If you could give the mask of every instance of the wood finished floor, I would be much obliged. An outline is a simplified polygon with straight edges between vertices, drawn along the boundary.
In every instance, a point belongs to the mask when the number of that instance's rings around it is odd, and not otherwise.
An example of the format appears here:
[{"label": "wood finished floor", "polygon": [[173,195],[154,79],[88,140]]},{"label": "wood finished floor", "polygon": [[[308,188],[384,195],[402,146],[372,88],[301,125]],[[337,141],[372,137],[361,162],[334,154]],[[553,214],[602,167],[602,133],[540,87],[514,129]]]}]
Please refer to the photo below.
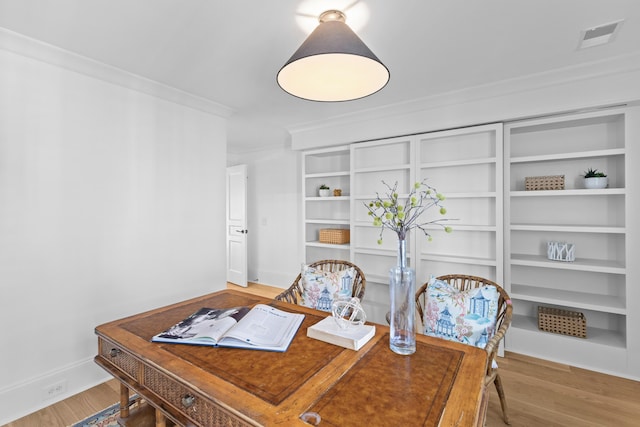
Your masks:
[{"label": "wood finished floor", "polygon": [[[626,427],[640,426],[640,382],[607,375],[507,352],[499,361],[512,426],[577,427],[601,427],[605,426]],[[115,379],[105,383],[8,424],[2,427],[62,427],[70,425],[118,401],[118,384]],[[492,385],[490,396],[486,427],[503,427],[498,396]],[[252,283],[247,289],[228,284],[228,287],[272,298],[282,290]]]}]

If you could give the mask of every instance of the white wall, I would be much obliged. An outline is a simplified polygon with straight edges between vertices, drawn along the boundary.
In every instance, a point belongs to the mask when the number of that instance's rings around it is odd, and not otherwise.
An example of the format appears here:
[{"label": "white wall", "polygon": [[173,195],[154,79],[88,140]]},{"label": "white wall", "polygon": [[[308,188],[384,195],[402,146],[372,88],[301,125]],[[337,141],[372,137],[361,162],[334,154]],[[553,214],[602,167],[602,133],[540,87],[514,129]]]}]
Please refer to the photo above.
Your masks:
[{"label": "white wall", "polygon": [[[7,49],[5,38],[0,45],[0,323],[3,329],[0,356],[0,425],[109,378],[92,360],[98,348],[93,329],[97,324],[225,287],[225,207],[219,194],[225,194],[226,139],[225,118],[120,86],[21,54],[20,47]],[[43,387],[60,384],[61,394],[50,399],[43,395]],[[52,51],[50,55],[55,61],[67,53]]]},{"label": "white wall", "polygon": [[299,272],[304,256],[300,252],[301,227],[300,214],[301,181],[300,176],[300,153],[284,147],[271,147],[241,155],[230,156],[228,165],[248,164],[248,281],[284,288],[289,287]]}]

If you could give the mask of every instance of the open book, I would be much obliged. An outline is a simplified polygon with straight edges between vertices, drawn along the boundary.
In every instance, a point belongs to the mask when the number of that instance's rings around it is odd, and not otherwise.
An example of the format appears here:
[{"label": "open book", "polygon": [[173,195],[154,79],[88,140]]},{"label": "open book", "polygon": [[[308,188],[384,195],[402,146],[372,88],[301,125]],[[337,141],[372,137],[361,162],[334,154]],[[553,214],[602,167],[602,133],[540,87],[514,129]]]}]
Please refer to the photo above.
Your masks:
[{"label": "open book", "polygon": [[222,309],[202,308],[187,318],[163,332],[153,337],[151,341],[169,343],[243,348],[284,352],[288,348],[304,318],[303,314],[286,312],[267,305],[258,304],[251,309],[247,307],[237,307]]}]

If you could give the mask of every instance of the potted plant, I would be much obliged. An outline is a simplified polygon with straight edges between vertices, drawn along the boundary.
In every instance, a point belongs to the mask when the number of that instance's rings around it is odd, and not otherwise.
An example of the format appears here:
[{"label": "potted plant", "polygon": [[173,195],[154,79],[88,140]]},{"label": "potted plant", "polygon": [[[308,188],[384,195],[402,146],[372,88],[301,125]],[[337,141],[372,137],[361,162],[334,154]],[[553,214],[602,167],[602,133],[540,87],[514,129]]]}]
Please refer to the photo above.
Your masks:
[{"label": "potted plant", "polygon": [[599,189],[606,188],[608,184],[608,179],[606,174],[597,170],[598,169],[590,168],[584,173],[584,184],[585,188],[590,189]]},{"label": "potted plant", "polygon": [[330,189],[328,185],[322,184],[319,188],[319,196],[324,197],[329,197],[330,195]]}]

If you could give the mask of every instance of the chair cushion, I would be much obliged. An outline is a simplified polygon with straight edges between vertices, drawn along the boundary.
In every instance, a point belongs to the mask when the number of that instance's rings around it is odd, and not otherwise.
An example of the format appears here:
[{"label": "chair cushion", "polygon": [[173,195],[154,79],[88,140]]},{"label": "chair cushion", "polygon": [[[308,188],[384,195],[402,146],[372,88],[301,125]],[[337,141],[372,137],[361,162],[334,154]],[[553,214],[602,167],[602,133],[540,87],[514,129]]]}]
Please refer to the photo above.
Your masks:
[{"label": "chair cushion", "polygon": [[495,332],[495,328],[499,299],[499,293],[495,286],[489,285],[463,291],[460,291],[446,282],[432,278],[426,290],[426,304],[423,322],[424,326],[424,334],[455,341],[484,348]]},{"label": "chair cushion", "polygon": [[355,276],[355,270],[352,266],[342,271],[332,272],[324,271],[319,268],[303,265],[301,273],[301,278],[303,289],[301,301],[301,305],[320,310],[331,312],[333,302],[340,299],[344,299],[348,300],[351,298],[353,281]]}]

